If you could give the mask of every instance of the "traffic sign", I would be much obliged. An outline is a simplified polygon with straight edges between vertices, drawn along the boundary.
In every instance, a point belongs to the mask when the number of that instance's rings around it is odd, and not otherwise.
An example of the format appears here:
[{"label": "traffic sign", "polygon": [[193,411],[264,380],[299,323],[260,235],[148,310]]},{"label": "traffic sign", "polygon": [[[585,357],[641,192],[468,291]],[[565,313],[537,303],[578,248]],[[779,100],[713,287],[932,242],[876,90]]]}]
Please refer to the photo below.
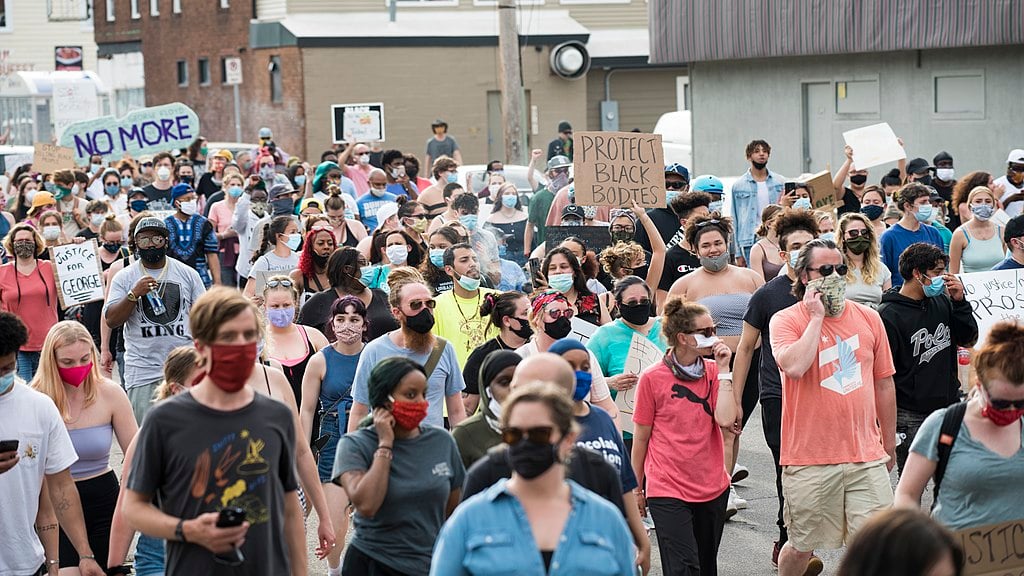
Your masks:
[{"label": "traffic sign", "polygon": [[236,57],[225,58],[224,62],[225,70],[225,85],[238,85],[242,83],[242,72],[241,59]]}]

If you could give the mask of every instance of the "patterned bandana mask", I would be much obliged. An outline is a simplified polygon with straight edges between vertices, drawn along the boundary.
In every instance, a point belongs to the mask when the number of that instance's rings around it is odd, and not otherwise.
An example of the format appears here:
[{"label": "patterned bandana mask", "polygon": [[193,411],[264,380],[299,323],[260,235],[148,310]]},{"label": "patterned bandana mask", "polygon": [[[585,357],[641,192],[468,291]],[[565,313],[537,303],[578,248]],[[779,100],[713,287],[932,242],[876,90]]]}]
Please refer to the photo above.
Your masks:
[{"label": "patterned bandana mask", "polygon": [[833,274],[824,278],[816,279],[808,282],[807,287],[809,289],[813,288],[818,290],[822,296],[826,315],[833,317],[839,316],[845,308],[845,300],[846,282],[845,277]]}]

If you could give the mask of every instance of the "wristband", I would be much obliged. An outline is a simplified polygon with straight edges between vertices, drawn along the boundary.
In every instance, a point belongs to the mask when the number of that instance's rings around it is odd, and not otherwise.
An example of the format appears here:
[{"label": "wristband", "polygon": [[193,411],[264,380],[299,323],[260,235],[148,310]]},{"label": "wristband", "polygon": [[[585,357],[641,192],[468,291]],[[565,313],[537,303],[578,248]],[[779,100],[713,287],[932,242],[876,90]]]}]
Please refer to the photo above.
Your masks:
[{"label": "wristband", "polygon": [[379,448],[375,451],[374,455],[375,459],[377,457],[384,458],[390,461],[393,460],[393,455],[391,450],[386,448]]},{"label": "wristband", "polygon": [[82,560],[91,560],[95,562],[96,562],[96,558],[95,555],[79,555],[80,563],[79,561],[80,564]]},{"label": "wristband", "polygon": [[719,381],[726,380],[732,381],[733,377],[733,376],[732,372],[726,372],[724,373],[719,373],[717,378]]},{"label": "wristband", "polygon": [[184,534],[183,525],[185,520],[182,517],[177,524],[175,531],[175,538],[181,542],[186,543],[188,542]]}]

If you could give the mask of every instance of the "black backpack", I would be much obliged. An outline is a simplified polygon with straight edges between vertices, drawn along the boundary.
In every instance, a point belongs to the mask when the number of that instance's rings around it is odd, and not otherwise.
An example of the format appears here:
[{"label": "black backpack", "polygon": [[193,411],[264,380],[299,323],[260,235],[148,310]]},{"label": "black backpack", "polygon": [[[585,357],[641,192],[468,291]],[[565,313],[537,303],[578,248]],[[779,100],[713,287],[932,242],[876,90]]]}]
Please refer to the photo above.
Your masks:
[{"label": "black backpack", "polygon": [[942,421],[937,445],[938,459],[933,479],[934,486],[932,507],[936,506],[940,488],[946,469],[952,449],[955,443],[967,409],[967,401],[962,401],[947,408]]}]

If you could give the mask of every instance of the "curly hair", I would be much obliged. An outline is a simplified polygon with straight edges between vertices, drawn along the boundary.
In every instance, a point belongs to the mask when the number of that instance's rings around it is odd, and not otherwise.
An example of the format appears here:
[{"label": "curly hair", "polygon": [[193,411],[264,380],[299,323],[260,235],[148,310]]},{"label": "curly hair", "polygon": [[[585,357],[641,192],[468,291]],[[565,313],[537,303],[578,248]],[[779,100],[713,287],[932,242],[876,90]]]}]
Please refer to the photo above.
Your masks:
[{"label": "curly hair", "polygon": [[618,277],[623,268],[632,268],[634,262],[638,259],[643,257],[643,250],[641,246],[635,242],[619,242],[614,245],[609,247],[602,251],[599,257],[602,269],[613,277]]},{"label": "curly hair", "polygon": [[700,238],[707,232],[716,231],[722,235],[724,240],[728,243],[732,230],[732,220],[728,217],[699,216],[688,222],[685,231],[685,236],[688,244],[694,249],[698,246]]},{"label": "curly hair", "polygon": [[707,208],[714,200],[712,196],[705,192],[684,192],[675,197],[671,202],[669,207],[676,216],[681,219],[689,217],[692,211],[702,206]]},{"label": "curly hair", "polygon": [[954,186],[952,194],[952,206],[955,211],[961,204],[966,203],[969,194],[971,190],[978,186],[987,186],[992,178],[990,173],[983,171],[975,171],[967,174],[960,179]]},{"label": "curly hair", "polygon": [[785,250],[787,249],[789,235],[798,231],[804,231],[809,233],[814,237],[819,236],[819,230],[817,221],[811,213],[805,210],[793,209],[786,209],[775,219],[774,226],[780,249]]},{"label": "curly hair", "polygon": [[336,241],[332,231],[325,229],[320,229],[307,232],[299,258],[298,267],[304,278],[311,278],[320,272],[316,267],[314,260],[314,245],[317,234],[325,234],[330,238],[332,245],[336,246]]}]

